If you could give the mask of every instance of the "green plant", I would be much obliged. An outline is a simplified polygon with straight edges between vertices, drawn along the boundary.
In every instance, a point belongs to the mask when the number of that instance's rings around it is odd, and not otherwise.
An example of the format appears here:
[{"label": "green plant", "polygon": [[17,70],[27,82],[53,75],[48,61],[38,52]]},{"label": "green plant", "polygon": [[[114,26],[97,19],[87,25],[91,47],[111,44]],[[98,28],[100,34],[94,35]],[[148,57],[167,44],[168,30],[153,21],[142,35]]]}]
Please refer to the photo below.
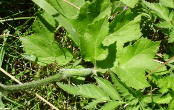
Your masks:
[{"label": "green plant", "polygon": [[[91,77],[95,79],[95,82],[86,84],[86,82],[82,80],[81,85],[64,84],[60,82],[56,84],[65,91],[71,94],[90,99],[92,100],[83,108],[87,109],[93,109],[110,110],[114,109],[139,110],[149,110],[154,109],[169,110],[173,110],[173,93],[174,89],[172,84],[174,80],[173,73],[173,65],[171,62],[167,62],[162,65],[158,62],[162,59],[166,60],[168,58],[173,55],[172,49],[163,54],[166,56],[161,58],[157,56],[157,53],[164,53],[160,51],[159,50],[163,40],[167,41],[166,45],[171,45],[173,48],[173,16],[174,0],[160,0],[159,3],[151,3],[144,0],[95,0],[89,1],[82,0],[78,1],[74,0],[31,0],[36,4],[43,9],[37,17],[32,25],[32,33],[31,35],[20,38],[25,52],[23,57],[42,66],[44,66],[55,63],[63,68],[69,68],[72,63],[74,69],[66,71],[61,74],[61,72],[55,75],[42,80],[31,82],[21,85],[15,85],[7,86],[0,83],[1,92],[7,91],[9,92],[15,90],[17,91],[29,89],[38,86],[69,77],[80,76],[86,76],[92,73]],[[145,28],[150,28],[153,27],[154,31],[157,26],[164,36],[168,34],[168,38],[163,38],[157,41],[153,41],[149,36],[144,36],[152,33],[145,33]],[[55,33],[58,28],[64,28],[67,32],[66,36],[68,36],[62,40],[68,39],[68,41],[59,41],[55,40]],[[91,69],[84,69],[86,65],[83,64],[83,62],[90,64]],[[104,78],[106,72],[109,79]],[[153,26],[150,25],[148,21],[152,22]],[[156,32],[152,31],[152,32],[156,34]],[[81,71],[82,68],[85,71]]]}]

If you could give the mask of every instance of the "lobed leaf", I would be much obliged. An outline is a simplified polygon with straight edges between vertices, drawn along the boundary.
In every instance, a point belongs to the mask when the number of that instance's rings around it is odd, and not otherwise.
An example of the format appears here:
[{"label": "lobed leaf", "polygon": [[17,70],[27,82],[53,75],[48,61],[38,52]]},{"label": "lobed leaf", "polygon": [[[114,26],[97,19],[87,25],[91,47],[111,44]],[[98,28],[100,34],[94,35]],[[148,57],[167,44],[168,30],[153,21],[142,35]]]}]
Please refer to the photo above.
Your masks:
[{"label": "lobed leaf", "polygon": [[115,87],[120,94],[120,96],[121,96],[125,99],[129,101],[131,101],[137,97],[134,97],[135,91],[132,91],[131,88],[127,87],[124,83],[120,81],[114,73],[111,73],[112,82],[113,82]]},{"label": "lobed leaf", "polygon": [[[40,7],[46,12],[51,16],[55,18],[57,22],[58,21],[60,25],[60,26],[64,26],[64,27],[68,32],[70,34],[70,38],[77,44],[75,45],[79,45],[79,39],[77,38],[78,36],[78,34],[70,22],[68,18],[71,18],[73,13],[73,16],[77,16],[79,12],[79,10],[78,9],[74,9],[74,7],[68,5],[67,3],[63,2],[63,0],[46,0],[48,1],[44,0],[31,0],[35,3]],[[81,7],[83,4],[83,0],[80,0],[82,1],[76,4],[78,4],[77,6]],[[73,8],[73,10],[71,10],[71,12],[67,14],[66,12],[68,8]],[[75,0],[75,1],[73,0],[74,2],[78,2]],[[65,13],[66,15],[66,16],[64,15]],[[70,11],[69,9],[68,11]]]},{"label": "lobed leaf", "polygon": [[103,42],[103,43],[104,46],[108,46],[114,43],[115,42],[116,42],[121,45],[122,45],[127,42],[134,40],[135,40],[141,37],[142,34],[141,33],[140,27],[141,15],[140,15],[136,17],[135,18],[134,20],[130,21],[126,24],[121,27],[111,34],[107,36],[106,37]]},{"label": "lobed leaf", "polygon": [[84,32],[84,36],[81,36],[80,41],[80,47],[82,56],[84,57],[86,61],[93,61],[91,62],[96,63],[96,60],[101,60],[105,58],[106,58],[107,54],[108,54],[108,50],[106,49],[104,49],[103,45],[102,47],[102,42],[105,37],[108,33],[109,29],[109,25],[107,19],[101,19],[101,20],[96,22],[93,24],[89,25],[86,27],[87,29],[85,33]]},{"label": "lobed leaf", "polygon": [[148,70],[152,70],[158,66],[159,65],[158,63],[153,61],[153,57],[154,57],[159,47],[159,42],[154,42],[144,38],[139,39],[134,45],[126,47],[121,50],[120,50],[119,54],[117,54],[118,65],[114,70],[115,72],[123,82],[124,82],[130,87],[132,87],[136,89],[142,89],[149,86],[145,76],[145,71]]},{"label": "lobed leaf", "polygon": [[111,99],[116,100],[120,100],[120,97],[118,93],[112,84],[112,83],[107,80],[104,79],[99,77],[97,77],[95,78],[100,88],[101,88],[109,95]]},{"label": "lobed leaf", "polygon": [[89,104],[84,107],[86,109],[90,109],[95,108],[98,103],[109,101],[107,98],[100,98],[98,99],[91,101],[93,102],[87,103]]},{"label": "lobed leaf", "polygon": [[65,91],[69,93],[69,94],[78,95],[88,98],[94,98],[99,99],[103,98],[105,99],[109,99],[108,95],[100,88],[97,86],[93,84],[87,84],[75,86],[69,85],[67,84],[57,83],[59,87],[63,89]]},{"label": "lobed leaf", "polygon": [[65,48],[61,48],[57,42],[55,42],[54,37],[54,27],[55,23],[54,19],[49,16],[45,13],[41,16],[39,16],[39,19],[35,21],[32,28],[35,33],[30,36],[26,37],[19,38],[22,42],[24,48],[24,52],[25,50],[26,54],[36,56],[39,64],[42,65],[46,65],[52,63],[58,63],[59,65],[63,65],[68,63],[72,58],[72,56],[70,52],[66,49]]}]

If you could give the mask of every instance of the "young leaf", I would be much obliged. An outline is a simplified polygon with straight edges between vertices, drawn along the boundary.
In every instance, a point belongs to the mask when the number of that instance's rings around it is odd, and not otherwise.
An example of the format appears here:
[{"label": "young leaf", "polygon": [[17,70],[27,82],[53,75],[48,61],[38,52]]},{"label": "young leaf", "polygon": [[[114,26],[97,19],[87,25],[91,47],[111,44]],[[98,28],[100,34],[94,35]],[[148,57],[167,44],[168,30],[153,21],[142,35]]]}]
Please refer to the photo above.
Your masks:
[{"label": "young leaf", "polygon": [[74,86],[66,84],[58,83],[57,83],[59,87],[63,89],[65,91],[69,93],[74,95],[78,95],[88,98],[95,98],[97,99],[104,98],[109,100],[110,99],[106,93],[100,88],[97,86],[93,84],[89,84]]},{"label": "young leaf", "polygon": [[139,0],[121,0],[123,3],[132,8],[134,8],[136,4],[137,4]]},{"label": "young leaf", "polygon": [[34,24],[33,23],[33,28],[32,28],[35,33],[30,36],[26,37],[22,37],[21,40],[24,47],[24,49],[26,53],[27,54],[36,56],[39,64],[42,65],[50,64],[51,63],[55,63],[53,62],[60,64],[58,65],[63,65],[67,63],[72,59],[72,55],[71,54],[67,49],[61,48],[59,46],[54,40],[54,27],[55,23],[54,19],[47,14],[45,12],[43,16],[39,16],[39,20],[36,20]]},{"label": "young leaf", "polygon": [[159,47],[159,42],[153,42],[147,39],[143,38],[139,39],[134,45],[126,47],[121,51],[120,49],[120,51],[118,55],[117,54],[118,65],[114,70],[115,72],[123,82],[124,82],[130,87],[132,87],[136,89],[142,89],[149,86],[148,82],[147,81],[145,75],[145,71],[148,70],[146,69],[151,70],[157,67],[159,64],[153,61],[153,57],[154,57]]},{"label": "young leaf", "polygon": [[120,100],[120,97],[118,93],[112,84],[112,83],[107,80],[104,79],[99,77],[97,77],[95,78],[100,88],[101,88],[109,95],[111,99],[116,100]]},{"label": "young leaf", "polygon": [[135,40],[141,37],[142,34],[141,33],[140,27],[141,15],[137,15],[139,16],[135,17],[135,19],[129,22],[121,27],[111,34],[107,36],[106,37],[103,42],[103,43],[104,46],[108,46],[114,43],[114,42],[118,42],[117,43],[122,45],[127,42],[134,40]]}]

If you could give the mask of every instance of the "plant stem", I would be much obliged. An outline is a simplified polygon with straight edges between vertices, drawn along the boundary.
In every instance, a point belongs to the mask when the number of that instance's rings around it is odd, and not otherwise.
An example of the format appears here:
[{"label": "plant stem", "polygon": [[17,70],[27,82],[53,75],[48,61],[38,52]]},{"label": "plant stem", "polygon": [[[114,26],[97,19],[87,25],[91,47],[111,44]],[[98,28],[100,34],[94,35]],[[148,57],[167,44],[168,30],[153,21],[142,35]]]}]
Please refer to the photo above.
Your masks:
[{"label": "plant stem", "polygon": [[0,83],[0,91],[9,91],[9,92],[24,90],[33,88],[41,86],[52,82],[59,81],[63,79],[65,79],[69,77],[78,76],[86,76],[92,73],[93,73],[97,72],[93,69],[91,69],[87,68],[89,69],[61,69],[59,73],[52,76],[48,77],[44,79],[39,80],[26,83],[14,85],[5,85]]},{"label": "plant stem", "polygon": [[0,22],[4,22],[11,21],[18,20],[31,19],[36,18],[34,17],[17,17],[19,18],[15,18],[5,19],[0,19]]}]

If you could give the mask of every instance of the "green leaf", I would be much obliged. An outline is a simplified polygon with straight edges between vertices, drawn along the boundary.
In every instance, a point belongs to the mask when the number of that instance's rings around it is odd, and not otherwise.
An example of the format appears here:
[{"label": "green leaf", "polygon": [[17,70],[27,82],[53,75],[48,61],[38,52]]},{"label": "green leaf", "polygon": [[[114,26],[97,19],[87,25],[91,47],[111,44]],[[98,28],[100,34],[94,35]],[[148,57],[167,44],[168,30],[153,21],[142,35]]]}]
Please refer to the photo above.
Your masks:
[{"label": "green leaf", "polygon": [[80,41],[79,37],[80,35],[79,34],[73,26],[70,21],[70,20],[62,16],[55,17],[58,19],[56,19],[59,23],[60,28],[62,26],[63,26],[69,34],[70,35],[68,37],[73,40],[71,41],[75,41],[74,42],[78,47],[80,45]]},{"label": "green leaf", "polygon": [[113,100],[108,102],[98,110],[115,110],[118,106],[122,104],[123,103],[121,103],[118,101],[113,101]]},{"label": "green leaf", "polygon": [[91,109],[95,107],[97,107],[95,106],[99,103],[108,101],[108,99],[106,98],[101,98],[94,100],[92,102],[88,103],[89,104],[84,107],[86,109]]},{"label": "green leaf", "polygon": [[[69,2],[67,2],[63,0],[48,0],[46,1],[60,13],[58,14],[61,14],[67,18],[71,18],[71,19],[76,17],[78,16],[80,7],[81,7],[85,4],[85,0],[66,0]],[[47,10],[49,10],[48,8]]]},{"label": "green leaf", "polygon": [[110,29],[110,33],[114,33],[113,32],[118,30],[123,26],[127,24],[131,21],[135,19],[134,18],[138,15],[132,12],[131,11],[130,9],[126,11],[124,11],[116,16],[110,23],[110,27],[109,25]]},{"label": "green leaf", "polygon": [[[79,8],[86,3],[85,2],[84,0],[76,1],[78,0],[68,0],[69,3],[68,3],[63,0],[31,0],[47,12],[54,17],[60,16],[58,15],[60,14],[62,16],[69,18],[73,18],[77,16],[79,12],[79,11],[78,7]],[[71,5],[72,4],[74,5]]]},{"label": "green leaf", "polygon": [[44,35],[49,35],[51,32],[53,34],[55,30],[56,24],[56,23],[55,19],[46,12],[42,13],[41,15],[39,14],[37,15],[37,19],[35,21],[32,25],[32,31],[35,31],[33,32],[39,34]]},{"label": "green leaf", "polygon": [[56,16],[57,15],[58,17],[59,14],[57,10],[53,7],[45,0],[31,0],[40,7],[44,9],[48,14],[49,12],[49,15]]},{"label": "green leaf", "polygon": [[80,43],[79,44],[82,56],[83,56],[86,61],[92,61],[96,66],[96,60],[102,60],[107,57],[108,51],[108,50],[103,48],[102,43],[102,41],[108,33],[109,29],[109,23],[106,17],[107,17],[110,15],[111,11],[110,1],[108,0],[96,0],[92,2],[88,2],[80,9],[80,13],[79,15],[76,19],[70,20],[73,27],[79,35],[75,37],[78,37]]},{"label": "green leaf", "polygon": [[95,5],[93,4],[92,8],[91,9],[93,8],[94,9],[95,7],[95,11],[93,10],[94,11],[91,10],[95,16],[95,19],[94,17],[93,22],[99,21],[101,19],[105,18],[107,15],[107,17],[110,16],[112,7],[111,8],[111,4],[110,0],[96,0]]},{"label": "green leaf", "polygon": [[167,7],[174,8],[174,0],[160,0],[160,3],[165,6]]},{"label": "green leaf", "polygon": [[[58,21],[60,25],[60,26],[64,26],[64,27],[68,32],[70,34],[70,38],[77,44],[75,45],[79,45],[79,41],[78,34],[71,24],[68,18],[66,17],[65,17],[64,13],[64,9],[63,11],[62,8],[70,9],[69,8],[70,7],[72,8],[72,6],[69,6],[68,8],[67,7],[62,7],[65,5],[66,6],[65,4],[66,4],[68,3],[62,3],[64,4],[63,6],[60,5],[63,5],[58,3],[61,1],[57,2],[56,0],[53,1],[53,0],[48,1],[44,0],[31,0],[35,3],[40,7],[46,11],[44,12],[46,12],[51,16],[55,18],[57,22]],[[75,12],[72,12],[69,14],[73,13],[77,13],[78,15],[79,11],[79,10],[76,9],[76,10],[73,9]],[[81,5],[84,3],[80,2],[78,4],[82,3]],[[79,4],[78,6],[80,7]],[[62,10],[58,10],[59,9],[60,9]],[[66,15],[68,16],[67,13]],[[80,0],[82,1],[84,0]],[[61,0],[62,1],[64,0]]]},{"label": "green leaf", "polygon": [[[69,37],[79,46],[80,44],[80,37],[85,35],[86,26],[102,19],[110,15],[111,11],[111,7],[110,2],[109,0],[96,0],[92,2],[86,2],[84,5],[84,0],[81,0],[80,2],[76,0],[70,0],[71,3],[79,7],[82,7],[80,8],[80,12],[76,8],[76,10],[70,5],[62,0],[54,1],[56,0],[46,0],[48,1],[42,0],[33,0],[33,1],[47,12],[51,15],[55,17],[55,19],[59,22],[60,26],[62,26],[67,30],[70,35]],[[79,16],[76,18],[74,17]],[[71,8],[73,9],[70,9]]]},{"label": "green leaf", "polygon": [[[80,9],[80,11],[77,17],[73,19],[64,19],[63,17],[59,17],[58,20],[61,26],[65,27],[65,28],[68,32],[70,34],[70,38],[79,46],[80,45],[84,45],[82,44],[86,41],[83,41],[84,36],[88,36],[88,32],[89,33],[91,37],[92,30],[88,28],[87,29],[88,25],[94,24],[102,19],[106,18],[106,16],[109,16],[111,12],[111,8],[110,1],[108,0],[96,0],[92,2],[86,2]],[[95,30],[97,30],[96,28]],[[91,32],[89,32],[90,30]]]},{"label": "green leaf", "polygon": [[[137,105],[128,106],[128,107],[126,107],[126,110],[141,110],[142,109],[142,110],[145,110],[145,108],[143,107],[141,108],[141,105],[139,104]],[[141,109],[140,108],[141,108]]]},{"label": "green leaf", "polygon": [[69,93],[69,94],[78,95],[88,98],[95,98],[97,99],[104,98],[109,100],[109,97],[108,96],[102,89],[95,85],[91,84],[87,84],[75,86],[69,85],[67,84],[57,83],[59,87],[63,89],[65,91]]},{"label": "green leaf", "polygon": [[112,44],[108,47],[108,54],[106,58],[102,60],[98,60],[96,63],[97,64],[97,68],[105,69],[112,68],[114,66],[114,62],[116,62],[116,52],[117,54],[116,47],[116,43]]},{"label": "green leaf", "polygon": [[155,103],[162,104],[166,104],[171,103],[169,102],[173,99],[172,98],[170,94],[168,94],[164,96],[158,95],[154,97],[153,95],[153,100]]},{"label": "green leaf", "polygon": [[123,3],[132,8],[134,8],[136,4],[137,4],[139,0],[121,0]]},{"label": "green leaf", "polygon": [[[76,34],[76,36],[75,36],[71,34],[73,38],[78,39],[78,44],[80,45],[84,43],[86,41],[82,41],[84,36],[86,36],[86,31],[91,34],[94,31],[90,29],[87,27],[91,27],[87,25],[91,25],[95,24],[94,25],[101,20],[109,16],[110,16],[111,10],[111,5],[109,0],[96,0],[92,2],[87,2],[86,4],[81,7],[80,12],[77,18],[75,19],[69,19],[68,21],[71,25],[73,30],[75,30]],[[63,23],[62,26],[64,26]],[[95,30],[97,30],[96,28]],[[82,36],[82,40],[81,38]],[[90,31],[92,32],[89,32]]]},{"label": "green leaf", "polygon": [[172,28],[170,33],[169,36],[168,42],[171,43],[173,43],[174,41],[174,28]]},{"label": "green leaf", "polygon": [[[79,24],[90,24],[100,20],[106,17],[106,16],[110,16],[111,12],[111,4],[110,0],[96,0],[92,2],[87,2],[86,4],[81,7],[80,12],[77,18],[73,20],[75,20],[74,22]],[[82,25],[84,26],[86,25]],[[80,21],[82,22],[79,22]]]},{"label": "green leaf", "polygon": [[97,77],[95,78],[100,88],[101,88],[109,95],[111,99],[116,100],[120,100],[120,97],[118,93],[112,84],[112,83],[107,80],[104,79],[99,77]]},{"label": "green leaf", "polygon": [[160,87],[160,91],[163,93],[165,93],[169,90],[167,89],[171,89],[174,90],[173,81],[174,83],[174,75],[169,75],[171,76],[168,76],[158,79],[157,82],[158,87]]},{"label": "green leaf", "polygon": [[22,41],[23,46],[26,53],[26,54],[36,56],[38,61],[38,64],[43,65],[49,64],[52,63],[58,63],[59,65],[63,65],[68,63],[72,58],[72,56],[70,52],[67,49],[59,47],[58,43],[54,40],[54,27],[55,23],[54,19],[49,16],[49,15],[45,13],[41,16],[39,16],[39,20],[36,20],[32,28],[35,33],[30,36],[26,37],[22,37],[20,40]]},{"label": "green leaf", "polygon": [[126,24],[121,27],[111,34],[107,36],[106,37],[103,42],[104,47],[105,46],[108,46],[114,43],[114,42],[118,42],[117,43],[122,45],[127,42],[134,40],[135,40],[141,37],[142,34],[141,33],[140,27],[141,15],[137,16],[134,20],[130,21]]},{"label": "green leaf", "polygon": [[163,19],[168,22],[170,22],[169,15],[169,9],[159,3],[150,3],[143,0],[143,2],[148,8],[152,10],[154,14],[155,14],[159,17]]},{"label": "green leaf", "polygon": [[173,28],[173,25],[170,23],[166,21],[162,21],[164,22],[161,22],[155,25],[158,27],[163,28],[168,28],[166,29],[170,28],[169,29]]},{"label": "green leaf", "polygon": [[160,65],[158,63],[153,61],[153,59],[159,47],[159,42],[154,42],[144,38],[139,39],[134,45],[126,47],[122,50],[121,49],[118,55],[117,54],[118,65],[114,70],[115,72],[123,82],[124,82],[130,87],[132,87],[136,89],[142,89],[149,86],[145,76],[145,71],[148,70],[152,70],[158,66]]},{"label": "green leaf", "polygon": [[24,54],[22,56],[26,59],[34,62],[38,60],[37,59],[36,56],[32,55]]},{"label": "green leaf", "polygon": [[142,102],[147,103],[152,103],[153,102],[159,104],[166,104],[170,103],[170,102],[172,99],[171,95],[169,93],[165,95],[160,94],[148,95],[144,95],[142,101]]},{"label": "green leaf", "polygon": [[59,83],[56,83],[59,87],[70,94],[77,95],[79,95],[79,91],[77,90],[79,90],[78,86],[73,86],[68,84],[64,84],[57,82]]},{"label": "green leaf", "polygon": [[108,51],[102,46],[102,42],[105,37],[108,33],[109,29],[109,27],[107,19],[103,19],[99,21],[98,21],[93,24],[89,25],[86,27],[87,29],[84,35],[80,39],[80,47],[82,56],[84,56],[85,60],[88,61],[93,61],[91,62],[96,63],[96,60],[101,60],[105,58],[106,58]]},{"label": "green leaf", "polygon": [[136,93],[135,91],[131,90],[131,88],[127,87],[124,83],[120,81],[114,73],[111,73],[112,83],[113,81],[114,85],[119,93],[120,93],[120,95],[126,99],[126,100],[131,101],[134,99],[136,98],[132,95]]},{"label": "green leaf", "polygon": [[173,98],[171,102],[170,102],[167,110],[174,110],[174,100]]}]

